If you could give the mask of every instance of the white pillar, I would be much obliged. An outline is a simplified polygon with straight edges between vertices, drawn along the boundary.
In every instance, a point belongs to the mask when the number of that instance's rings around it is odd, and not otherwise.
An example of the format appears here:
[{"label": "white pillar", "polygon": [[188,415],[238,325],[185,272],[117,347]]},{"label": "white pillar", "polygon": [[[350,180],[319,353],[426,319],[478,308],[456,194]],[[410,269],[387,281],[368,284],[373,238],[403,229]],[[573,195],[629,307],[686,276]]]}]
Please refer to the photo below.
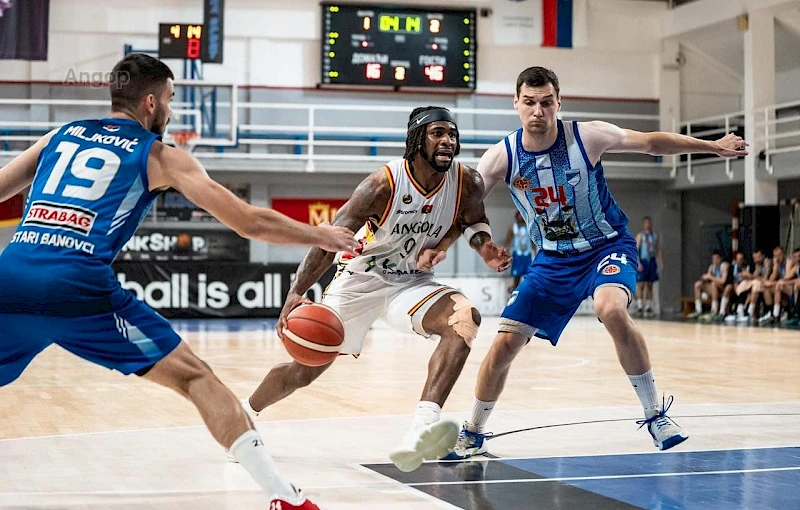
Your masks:
[{"label": "white pillar", "polygon": [[681,109],[680,54],[680,43],[675,40],[662,40],[661,71],[659,83],[659,102],[660,130],[668,132],[680,132]]},{"label": "white pillar", "polygon": [[765,127],[756,128],[755,123],[764,120],[764,114],[754,115],[754,109],[775,104],[775,75],[774,16],[770,11],[758,10],[749,12],[749,23],[744,35],[744,90],[745,138],[750,145],[749,154],[745,159],[745,205],[776,205],[778,199],[777,180],[758,179],[758,154],[764,147],[764,143],[754,143],[758,135],[763,136]]}]

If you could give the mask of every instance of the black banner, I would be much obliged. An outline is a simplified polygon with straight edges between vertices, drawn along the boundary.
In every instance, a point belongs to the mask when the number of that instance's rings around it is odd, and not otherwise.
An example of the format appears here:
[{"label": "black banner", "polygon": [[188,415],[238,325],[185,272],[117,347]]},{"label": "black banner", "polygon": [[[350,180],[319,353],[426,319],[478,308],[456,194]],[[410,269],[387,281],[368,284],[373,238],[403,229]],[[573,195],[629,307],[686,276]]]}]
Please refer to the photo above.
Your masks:
[{"label": "black banner", "polygon": [[[172,190],[167,190],[159,195],[156,201],[154,209],[155,216],[157,221],[174,222],[218,222],[218,220],[204,210],[198,207],[178,191]],[[249,198],[250,190],[249,185],[232,185],[222,184],[238,197],[249,203]]]},{"label": "black banner", "polygon": [[204,0],[204,23],[202,53],[201,58],[204,63],[223,63],[224,23],[224,0]]},{"label": "black banner", "polygon": [[200,261],[207,260],[245,262],[249,262],[249,252],[250,242],[229,230],[173,229],[161,229],[149,227],[140,227],[122,249],[117,259],[119,261]]},{"label": "black banner", "polygon": [[[162,263],[118,262],[113,265],[120,284],[167,318],[200,318],[204,317],[231,318],[253,318],[278,317],[297,268],[297,264],[276,264],[172,262]],[[335,274],[335,266],[331,266],[320,281],[311,288],[307,294],[313,301],[321,301],[323,291]]]},{"label": "black banner", "polygon": [[0,0],[0,59],[41,60],[47,60],[48,40],[49,0]]}]

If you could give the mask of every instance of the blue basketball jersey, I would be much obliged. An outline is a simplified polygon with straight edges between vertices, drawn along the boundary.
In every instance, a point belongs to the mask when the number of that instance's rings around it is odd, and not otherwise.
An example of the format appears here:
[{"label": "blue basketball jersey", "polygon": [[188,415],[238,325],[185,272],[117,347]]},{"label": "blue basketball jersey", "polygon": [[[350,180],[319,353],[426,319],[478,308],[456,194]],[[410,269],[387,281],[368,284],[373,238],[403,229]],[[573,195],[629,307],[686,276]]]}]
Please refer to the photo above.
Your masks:
[{"label": "blue basketball jersey", "polygon": [[512,231],[513,235],[512,242],[512,254],[519,255],[532,255],[532,246],[527,227],[524,225],[520,225],[515,222],[512,226],[513,227]]},{"label": "blue basketball jersey", "polygon": [[643,231],[639,234],[641,237],[641,243],[639,249],[639,256],[640,260],[647,260],[656,258],[657,254],[657,246],[658,240],[657,235],[653,232],[648,233]]},{"label": "blue basketball jersey", "polygon": [[563,122],[558,119],[558,135],[556,141],[549,149],[539,152],[527,152],[522,145],[522,128],[511,134],[504,141],[508,157],[508,167],[505,181],[511,192],[512,199],[526,221],[532,241],[542,250],[567,254],[575,254],[597,248],[624,232],[628,219],[611,195],[607,187],[601,162],[593,166],[587,156],[580,138],[577,122]]},{"label": "blue basketball jersey", "polygon": [[151,146],[160,137],[144,129],[139,123],[128,119],[107,118],[74,122],[62,126],[40,153],[38,164],[22,220],[10,243],[0,257],[0,281],[15,282],[18,286],[13,293],[0,292],[0,306],[14,304],[18,308],[29,304],[32,310],[51,307],[80,309],[80,303],[107,301],[110,294],[121,289],[110,266],[117,254],[134,233],[146,215],[157,195],[148,191],[147,161]]}]

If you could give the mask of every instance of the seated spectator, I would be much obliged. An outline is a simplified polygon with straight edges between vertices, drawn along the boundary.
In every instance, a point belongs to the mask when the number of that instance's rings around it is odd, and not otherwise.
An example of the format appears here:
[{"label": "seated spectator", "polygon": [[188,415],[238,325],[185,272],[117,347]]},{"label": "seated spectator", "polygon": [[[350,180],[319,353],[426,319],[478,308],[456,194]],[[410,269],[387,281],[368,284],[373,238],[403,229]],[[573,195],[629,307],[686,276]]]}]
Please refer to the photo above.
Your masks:
[{"label": "seated spectator", "polygon": [[[728,280],[723,291],[723,295],[720,306],[720,312],[716,319],[723,319],[727,322],[736,322],[737,318],[745,315],[745,303],[750,290],[750,286],[741,284],[750,283],[746,278],[752,278],[751,266],[747,264],[744,253],[738,252],[729,272]],[[728,311],[728,303],[731,304],[730,314]]]},{"label": "seated spectator", "polygon": [[776,305],[781,305],[786,301],[785,313],[785,317],[780,315],[780,309],[777,316],[781,318],[781,321],[786,322],[790,319],[795,319],[796,315],[796,307],[795,288],[800,280],[800,248],[797,248],[787,263],[785,275],[776,283],[773,301]]},{"label": "seated spectator", "polygon": [[781,304],[780,303],[780,293],[777,303],[775,300],[776,289],[778,282],[786,276],[789,262],[786,257],[785,251],[783,247],[779,246],[773,250],[773,264],[770,276],[766,279],[758,286],[758,290],[753,289],[754,294],[757,290],[763,298],[767,308],[774,307],[759,318],[759,323],[764,324],[775,323],[780,317]]},{"label": "seated spectator", "polygon": [[[712,254],[712,261],[707,271],[694,285],[695,311],[686,317],[690,319],[700,318],[702,320],[712,320],[719,312],[719,297],[727,281],[730,268],[730,264],[724,260],[723,253],[719,250],[715,250]],[[702,314],[702,298],[703,292],[711,297],[711,309],[710,313]]]},{"label": "seated spectator", "polygon": [[772,268],[772,263],[771,259],[767,258],[764,250],[758,249],[753,254],[753,268],[752,272],[743,274],[743,280],[737,287],[737,292],[742,293],[746,293],[745,310],[745,315],[737,317],[737,322],[745,323],[751,322],[755,317],[755,312],[760,294],[760,289],[763,282],[770,276]]}]

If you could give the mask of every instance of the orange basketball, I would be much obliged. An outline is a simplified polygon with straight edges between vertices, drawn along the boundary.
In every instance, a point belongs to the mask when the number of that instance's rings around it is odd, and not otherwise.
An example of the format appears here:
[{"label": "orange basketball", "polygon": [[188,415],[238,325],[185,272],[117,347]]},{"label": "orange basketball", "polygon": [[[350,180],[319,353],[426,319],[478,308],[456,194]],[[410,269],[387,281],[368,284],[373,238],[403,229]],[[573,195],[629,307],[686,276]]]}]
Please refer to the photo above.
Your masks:
[{"label": "orange basketball", "polygon": [[338,314],[330,307],[320,304],[309,304],[299,306],[290,312],[287,318],[287,325],[282,334],[282,340],[287,351],[298,363],[313,367],[325,365],[331,362],[337,357],[344,339],[344,325]]}]

